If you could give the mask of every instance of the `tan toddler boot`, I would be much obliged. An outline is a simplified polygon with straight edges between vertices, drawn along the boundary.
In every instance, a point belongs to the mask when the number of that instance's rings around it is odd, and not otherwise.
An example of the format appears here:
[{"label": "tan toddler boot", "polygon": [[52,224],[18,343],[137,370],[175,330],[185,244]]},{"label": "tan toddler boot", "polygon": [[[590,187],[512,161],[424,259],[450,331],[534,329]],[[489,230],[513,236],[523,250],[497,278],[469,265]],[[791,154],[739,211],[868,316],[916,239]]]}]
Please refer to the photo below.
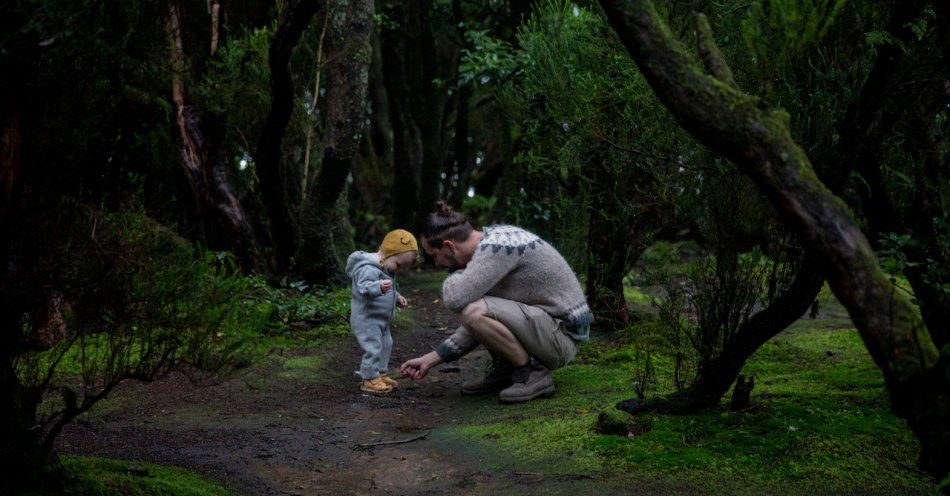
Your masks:
[{"label": "tan toddler boot", "polygon": [[379,378],[386,384],[394,388],[398,386],[398,382],[395,380],[389,377],[387,373],[382,373]]},{"label": "tan toddler boot", "polygon": [[363,391],[373,393],[387,393],[391,391],[392,387],[384,382],[380,376],[372,379],[366,379],[362,380],[360,388]]}]

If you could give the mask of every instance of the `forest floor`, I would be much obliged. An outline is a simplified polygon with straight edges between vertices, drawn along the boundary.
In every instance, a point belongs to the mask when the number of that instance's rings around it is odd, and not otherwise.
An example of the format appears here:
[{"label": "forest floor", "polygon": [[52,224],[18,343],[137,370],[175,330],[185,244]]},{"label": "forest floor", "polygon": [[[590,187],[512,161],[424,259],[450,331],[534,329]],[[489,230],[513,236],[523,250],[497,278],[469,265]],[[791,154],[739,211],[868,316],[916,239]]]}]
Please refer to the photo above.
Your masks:
[{"label": "forest floor", "polygon": [[[259,495],[440,494],[581,494],[806,493],[935,494],[937,487],[914,467],[916,443],[901,421],[889,414],[882,380],[841,311],[814,321],[801,321],[761,350],[745,370],[758,376],[753,398],[759,406],[746,413],[712,412],[687,417],[647,416],[629,436],[602,435],[592,429],[599,412],[632,395],[631,344],[622,337],[597,338],[583,347],[575,363],[554,373],[558,392],[553,398],[516,405],[500,405],[494,396],[460,396],[459,383],[482,370],[487,355],[481,350],[453,364],[435,368],[423,381],[401,380],[399,388],[384,396],[361,393],[355,373],[361,353],[353,338],[340,336],[291,348],[277,348],[225,378],[197,384],[180,372],[150,384],[128,383],[67,429],[58,440],[58,452],[184,467],[221,482],[238,493]],[[400,279],[412,306],[395,319],[392,367],[430,350],[456,327],[457,319],[437,302],[442,274],[423,271]],[[657,360],[658,375],[669,373],[662,360]],[[375,443],[416,439],[400,444],[369,446]]]}]

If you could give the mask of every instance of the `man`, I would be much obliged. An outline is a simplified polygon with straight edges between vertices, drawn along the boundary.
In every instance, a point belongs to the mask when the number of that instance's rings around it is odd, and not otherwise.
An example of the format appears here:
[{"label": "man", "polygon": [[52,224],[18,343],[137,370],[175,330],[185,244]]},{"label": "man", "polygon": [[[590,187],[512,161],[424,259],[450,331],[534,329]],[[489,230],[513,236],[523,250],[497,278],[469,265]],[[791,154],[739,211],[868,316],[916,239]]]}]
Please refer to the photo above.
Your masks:
[{"label": "man", "polygon": [[415,379],[421,378],[436,364],[456,360],[482,343],[492,354],[492,363],[485,377],[467,382],[462,386],[462,394],[476,394],[500,391],[499,399],[507,404],[521,402],[555,393],[551,370],[566,365],[575,356],[578,342],[587,340],[593,318],[578,280],[564,258],[551,246],[535,235],[518,227],[503,225],[489,227],[481,231],[474,230],[466,217],[440,201],[425,223],[422,234],[422,247],[441,266],[449,268],[452,274],[444,281],[442,299],[448,309],[461,312],[462,326],[433,351],[404,363],[400,369],[402,374]]}]

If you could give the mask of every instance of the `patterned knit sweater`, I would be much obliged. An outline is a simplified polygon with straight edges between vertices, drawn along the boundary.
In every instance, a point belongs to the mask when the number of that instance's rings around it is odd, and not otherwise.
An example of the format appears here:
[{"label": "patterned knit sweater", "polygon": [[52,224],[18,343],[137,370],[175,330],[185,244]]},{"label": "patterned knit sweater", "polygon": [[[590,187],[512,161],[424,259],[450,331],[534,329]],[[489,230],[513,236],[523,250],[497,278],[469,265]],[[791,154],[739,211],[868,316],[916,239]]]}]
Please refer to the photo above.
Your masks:
[{"label": "patterned knit sweater", "polygon": [[[482,238],[465,270],[451,275],[445,280],[442,290],[443,303],[449,310],[460,311],[467,305],[487,295],[511,300],[537,307],[565,322],[566,333],[576,341],[586,341],[593,318],[578,280],[568,263],[557,250],[534,234],[515,226],[497,225],[484,228]],[[435,349],[445,362],[454,360],[469,352],[478,344],[463,326]]]}]

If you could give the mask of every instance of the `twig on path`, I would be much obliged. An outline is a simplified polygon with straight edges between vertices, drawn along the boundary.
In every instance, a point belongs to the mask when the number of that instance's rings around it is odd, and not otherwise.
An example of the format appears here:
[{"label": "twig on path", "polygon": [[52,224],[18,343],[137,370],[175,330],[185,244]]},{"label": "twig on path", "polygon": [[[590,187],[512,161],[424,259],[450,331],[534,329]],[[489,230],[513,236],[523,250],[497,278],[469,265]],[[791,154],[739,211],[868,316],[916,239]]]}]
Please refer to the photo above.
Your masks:
[{"label": "twig on path", "polygon": [[402,440],[388,441],[373,443],[361,443],[356,446],[361,449],[366,449],[371,447],[392,445],[403,444],[423,439],[431,433],[431,430],[427,430],[425,433],[418,435],[408,439]]},{"label": "twig on path", "polygon": [[513,473],[516,475],[523,476],[543,476],[543,474],[534,472],[521,472],[517,471]]}]

